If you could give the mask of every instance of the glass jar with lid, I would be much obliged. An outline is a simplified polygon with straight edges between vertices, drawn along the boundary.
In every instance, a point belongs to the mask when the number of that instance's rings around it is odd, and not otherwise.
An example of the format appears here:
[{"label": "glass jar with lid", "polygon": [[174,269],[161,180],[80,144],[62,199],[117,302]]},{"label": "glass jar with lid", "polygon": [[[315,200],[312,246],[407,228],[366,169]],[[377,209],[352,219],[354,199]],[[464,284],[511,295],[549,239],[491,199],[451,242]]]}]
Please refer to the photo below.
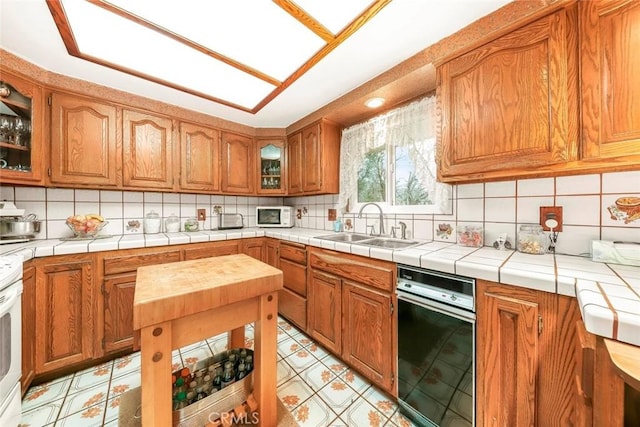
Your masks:
[{"label": "glass jar with lid", "polygon": [[517,251],[528,254],[545,254],[547,245],[547,237],[542,228],[542,226],[535,224],[524,224],[520,226],[518,236]]},{"label": "glass jar with lid", "polygon": [[186,232],[198,231],[199,230],[199,226],[198,222],[195,217],[191,217],[186,220],[184,224],[184,228]]},{"label": "glass jar with lid", "polygon": [[165,231],[168,232],[176,232],[180,231],[180,219],[173,213],[165,219]]}]

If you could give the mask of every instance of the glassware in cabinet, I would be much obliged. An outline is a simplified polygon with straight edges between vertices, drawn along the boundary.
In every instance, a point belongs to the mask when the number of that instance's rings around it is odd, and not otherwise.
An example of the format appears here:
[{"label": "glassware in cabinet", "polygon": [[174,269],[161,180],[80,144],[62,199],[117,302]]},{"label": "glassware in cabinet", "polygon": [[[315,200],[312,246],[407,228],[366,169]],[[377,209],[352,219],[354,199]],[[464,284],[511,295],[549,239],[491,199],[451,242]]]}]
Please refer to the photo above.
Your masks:
[{"label": "glassware in cabinet", "polygon": [[42,178],[42,121],[42,89],[36,85],[4,71],[0,80],[0,181],[4,183],[22,183],[26,181],[41,182]]},{"label": "glassware in cabinet", "polygon": [[260,173],[259,192],[264,193],[279,193],[283,194],[285,192],[284,171],[284,140],[263,140],[258,142],[258,148]]}]

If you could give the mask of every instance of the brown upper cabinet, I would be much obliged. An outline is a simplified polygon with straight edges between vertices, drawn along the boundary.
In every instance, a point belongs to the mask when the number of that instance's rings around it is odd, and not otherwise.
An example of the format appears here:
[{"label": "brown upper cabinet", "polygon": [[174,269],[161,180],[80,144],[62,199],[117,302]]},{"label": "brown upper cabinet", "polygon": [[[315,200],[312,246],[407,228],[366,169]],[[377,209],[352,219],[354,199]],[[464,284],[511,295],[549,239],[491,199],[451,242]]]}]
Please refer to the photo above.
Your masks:
[{"label": "brown upper cabinet", "polygon": [[317,194],[338,193],[339,189],[340,126],[332,122],[322,119],[289,136],[288,138],[289,194]]},{"label": "brown upper cabinet", "polygon": [[440,125],[440,153],[439,178],[444,182],[516,176],[533,171],[539,172],[552,165],[562,164],[577,159],[577,104],[576,87],[577,67],[575,18],[577,12],[574,7],[559,10],[478,47],[437,67],[437,96],[441,108]]},{"label": "brown upper cabinet", "polygon": [[220,131],[216,129],[210,128],[195,124],[187,123],[180,123],[181,178],[180,188],[186,190],[191,190],[209,192],[218,192],[220,188]]},{"label": "brown upper cabinet", "polygon": [[115,187],[118,183],[118,161],[116,135],[117,121],[116,106],[98,102],[92,99],[64,93],[53,92],[50,99],[51,109],[51,134],[50,183],[59,184],[85,186]]},{"label": "brown upper cabinet", "polygon": [[124,109],[123,114],[123,187],[146,188],[160,190],[172,190],[174,186],[174,176],[175,172],[174,165],[173,123],[171,119],[139,111]]},{"label": "brown upper cabinet", "polygon": [[564,2],[552,13],[440,64],[437,70],[437,95],[441,109],[439,145],[439,178],[446,183],[526,176],[544,176],[591,171],[598,172],[636,168],[640,160],[640,113],[633,102],[640,97],[640,85],[636,84],[635,72],[640,66],[640,57],[634,53],[640,48],[637,35],[640,31],[640,3],[629,0],[606,0],[595,2]]},{"label": "brown upper cabinet", "polygon": [[253,139],[247,136],[226,132],[222,132],[221,141],[222,165],[221,188],[223,192],[235,194],[255,194],[254,162],[254,153],[255,147]]},{"label": "brown upper cabinet", "polygon": [[31,184],[42,184],[45,147],[42,135],[44,123],[42,87],[2,70],[0,77],[0,105],[2,109],[0,116],[0,158],[3,162],[0,166],[0,182],[4,183]]},{"label": "brown upper cabinet", "polygon": [[286,152],[284,139],[261,139],[257,141],[256,148],[259,172],[257,175],[259,177],[257,188],[259,194],[278,194],[283,195],[286,191]]},{"label": "brown upper cabinet", "polygon": [[581,38],[580,43],[581,73],[582,135],[583,141],[582,154],[585,159],[601,159],[600,163],[605,164],[610,161],[612,165],[623,163],[633,163],[637,165],[640,161],[640,110],[637,105],[640,98],[640,85],[637,80],[637,72],[640,68],[640,57],[637,52],[640,47],[640,3],[636,1],[607,0],[579,2]]}]

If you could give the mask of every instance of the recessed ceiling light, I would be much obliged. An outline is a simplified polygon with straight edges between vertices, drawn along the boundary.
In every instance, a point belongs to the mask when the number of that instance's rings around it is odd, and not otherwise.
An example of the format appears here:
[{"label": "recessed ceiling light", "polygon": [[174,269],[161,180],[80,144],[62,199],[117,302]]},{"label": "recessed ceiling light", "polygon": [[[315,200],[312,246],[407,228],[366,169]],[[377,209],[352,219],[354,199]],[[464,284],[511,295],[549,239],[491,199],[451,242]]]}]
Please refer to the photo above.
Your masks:
[{"label": "recessed ceiling light", "polygon": [[375,108],[379,107],[384,104],[385,100],[384,98],[376,97],[377,98],[372,98],[366,101],[365,104],[367,107],[371,108]]}]

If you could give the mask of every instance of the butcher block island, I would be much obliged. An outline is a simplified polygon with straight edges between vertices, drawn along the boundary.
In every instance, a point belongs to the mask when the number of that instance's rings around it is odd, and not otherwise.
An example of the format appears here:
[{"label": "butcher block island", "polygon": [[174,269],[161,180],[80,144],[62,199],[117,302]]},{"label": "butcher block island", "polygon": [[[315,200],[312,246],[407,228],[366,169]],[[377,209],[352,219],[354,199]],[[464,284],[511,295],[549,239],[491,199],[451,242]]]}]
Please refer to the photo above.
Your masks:
[{"label": "butcher block island", "polygon": [[232,331],[230,346],[244,344],[244,325],[255,321],[254,351],[255,357],[254,384],[254,394],[257,400],[260,425],[267,426],[276,425],[276,387],[277,293],[282,287],[282,271],[244,254],[237,254],[168,264],[140,267],[137,274],[133,316],[134,329],[140,331],[141,361],[142,426],[169,426],[172,422],[171,377],[172,349],[179,348],[226,331]]}]

